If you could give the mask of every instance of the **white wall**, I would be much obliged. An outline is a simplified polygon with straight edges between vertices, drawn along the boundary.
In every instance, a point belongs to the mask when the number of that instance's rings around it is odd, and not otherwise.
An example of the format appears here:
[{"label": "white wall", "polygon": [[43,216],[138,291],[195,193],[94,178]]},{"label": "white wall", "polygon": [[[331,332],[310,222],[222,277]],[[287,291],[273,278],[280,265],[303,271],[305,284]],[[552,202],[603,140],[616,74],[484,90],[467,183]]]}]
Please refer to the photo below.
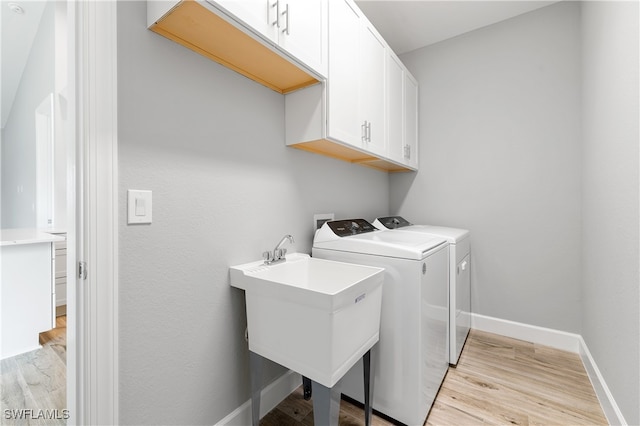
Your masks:
[{"label": "white wall", "polygon": [[583,64],[583,202],[583,300],[582,333],[588,347],[607,383],[628,424],[640,425],[640,303],[639,284],[640,280],[639,221],[639,110],[639,17],[638,2],[584,2],[582,9]]},{"label": "white wall", "polygon": [[575,3],[563,2],[405,54],[400,57],[420,83],[420,170],[417,174],[392,175],[390,181],[390,210],[415,223],[429,223],[470,229],[472,233],[473,273],[472,309],[474,313],[572,332],[580,332],[581,232],[580,85],[580,31],[579,6]]},{"label": "white wall", "polygon": [[[243,337],[246,323],[243,292],[229,286],[228,266],[259,259],[264,250],[271,249],[285,233],[296,238],[295,251],[311,252],[313,213],[335,212],[336,217],[371,217],[388,213],[389,187],[387,174],[284,146],[284,97],[147,30],[145,2],[123,2],[118,4],[118,95],[120,224],[119,243],[120,424],[213,424],[249,399],[247,348]],[[153,224],[146,226],[126,226],[126,189],[153,190]],[[284,370],[272,367],[268,369],[266,381],[272,380]]]},{"label": "white wall", "polygon": [[1,162],[1,228],[11,228],[32,227],[36,226],[36,149],[35,110],[45,97],[54,91],[55,61],[54,2],[49,2],[44,10],[36,36],[15,97],[9,117],[2,131]]}]

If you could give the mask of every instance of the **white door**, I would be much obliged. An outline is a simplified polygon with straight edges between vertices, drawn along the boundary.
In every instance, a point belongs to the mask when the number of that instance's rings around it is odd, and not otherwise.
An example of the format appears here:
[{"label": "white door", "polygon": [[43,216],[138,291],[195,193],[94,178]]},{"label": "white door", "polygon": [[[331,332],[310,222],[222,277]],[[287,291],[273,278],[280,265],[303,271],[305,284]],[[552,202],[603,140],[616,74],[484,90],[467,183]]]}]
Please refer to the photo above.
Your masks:
[{"label": "white door", "polygon": [[278,14],[280,4],[277,0],[219,0],[213,2],[232,15],[259,33],[276,43],[278,39],[278,25],[282,16]]},{"label": "white door", "polygon": [[365,124],[363,142],[362,147],[375,154],[386,155],[386,149],[385,100],[385,74],[386,48],[383,40],[372,27],[362,24],[360,32],[360,69],[358,73],[359,85],[359,107],[361,124]]},{"label": "white door", "polygon": [[456,340],[451,342],[454,346],[451,351],[451,357],[450,362],[454,364],[457,362],[471,326],[471,303],[470,274],[470,256],[468,253],[456,266],[455,289],[455,301],[454,310],[451,314],[456,316],[452,320],[455,320],[455,338],[452,334],[451,338]]},{"label": "white door", "polygon": [[327,82],[328,93],[327,98],[327,137],[359,147],[361,146],[361,130],[358,110],[359,70],[359,35],[360,19],[357,11],[352,8],[349,2],[342,0],[334,0],[329,3],[329,78]]},{"label": "white door", "polygon": [[418,159],[418,85],[415,79],[407,72],[405,75],[405,125],[405,145],[403,155],[405,164],[413,168],[417,169],[419,164]]},{"label": "white door", "polygon": [[404,67],[395,55],[387,53],[386,80],[386,88],[387,98],[386,103],[387,129],[387,151],[388,155],[391,159],[403,163],[404,141]]},{"label": "white door", "polygon": [[425,259],[423,263],[421,289],[421,317],[420,344],[422,349],[421,354],[423,358],[420,374],[420,381],[422,388],[422,396],[421,403],[425,404],[420,411],[426,413],[433,402],[448,368],[449,364],[449,338],[448,334],[449,320],[449,307],[448,290],[449,276],[448,247],[445,246]]},{"label": "white door", "polygon": [[278,39],[279,45],[292,55],[320,74],[326,76],[327,72],[326,41],[327,21],[327,3],[323,0],[282,0],[280,4],[281,22]]}]

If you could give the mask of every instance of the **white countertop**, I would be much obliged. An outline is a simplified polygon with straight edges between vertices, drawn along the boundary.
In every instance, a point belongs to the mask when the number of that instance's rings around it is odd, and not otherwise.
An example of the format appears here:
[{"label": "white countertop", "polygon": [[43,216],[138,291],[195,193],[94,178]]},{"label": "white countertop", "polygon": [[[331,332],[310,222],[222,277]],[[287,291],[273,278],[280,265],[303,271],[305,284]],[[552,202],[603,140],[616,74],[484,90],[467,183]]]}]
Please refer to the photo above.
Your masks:
[{"label": "white countertop", "polygon": [[66,239],[60,236],[51,234],[40,229],[32,228],[20,228],[16,229],[4,229],[0,230],[0,246],[18,245],[23,244],[43,243],[50,242],[63,241]]}]

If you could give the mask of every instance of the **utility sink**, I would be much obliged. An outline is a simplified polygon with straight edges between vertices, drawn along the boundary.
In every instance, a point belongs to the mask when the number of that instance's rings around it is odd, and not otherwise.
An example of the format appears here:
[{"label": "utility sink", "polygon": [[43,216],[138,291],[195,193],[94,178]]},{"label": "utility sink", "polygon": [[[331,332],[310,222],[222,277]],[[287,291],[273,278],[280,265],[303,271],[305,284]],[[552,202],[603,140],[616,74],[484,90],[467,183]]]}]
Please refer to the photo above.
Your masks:
[{"label": "utility sink", "polygon": [[378,341],[383,277],[383,269],[379,268],[313,258],[306,254],[294,253],[286,255],[286,261],[269,265],[259,261],[230,267],[231,285],[245,291],[249,341],[249,350],[297,372],[331,389],[347,371]]}]

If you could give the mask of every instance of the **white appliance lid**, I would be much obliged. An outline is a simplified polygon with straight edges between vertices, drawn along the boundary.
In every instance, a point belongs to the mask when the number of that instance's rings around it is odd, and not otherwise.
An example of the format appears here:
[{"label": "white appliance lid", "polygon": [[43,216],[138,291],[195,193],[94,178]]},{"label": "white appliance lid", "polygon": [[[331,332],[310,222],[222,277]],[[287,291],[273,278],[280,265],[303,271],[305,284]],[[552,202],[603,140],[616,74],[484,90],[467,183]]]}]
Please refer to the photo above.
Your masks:
[{"label": "white appliance lid", "polygon": [[447,243],[444,238],[436,237],[426,237],[422,234],[405,232],[399,232],[384,230],[378,230],[369,223],[363,219],[350,219],[345,220],[326,222],[316,233],[313,244],[314,248],[349,252],[417,260],[421,260],[433,250]]},{"label": "white appliance lid", "polygon": [[391,216],[389,217],[381,217],[376,219],[373,224],[377,229],[401,231],[418,233],[432,235],[438,237],[444,238],[451,243],[455,243],[469,237],[471,231],[464,229],[427,225],[415,225],[407,221],[400,216]]}]

